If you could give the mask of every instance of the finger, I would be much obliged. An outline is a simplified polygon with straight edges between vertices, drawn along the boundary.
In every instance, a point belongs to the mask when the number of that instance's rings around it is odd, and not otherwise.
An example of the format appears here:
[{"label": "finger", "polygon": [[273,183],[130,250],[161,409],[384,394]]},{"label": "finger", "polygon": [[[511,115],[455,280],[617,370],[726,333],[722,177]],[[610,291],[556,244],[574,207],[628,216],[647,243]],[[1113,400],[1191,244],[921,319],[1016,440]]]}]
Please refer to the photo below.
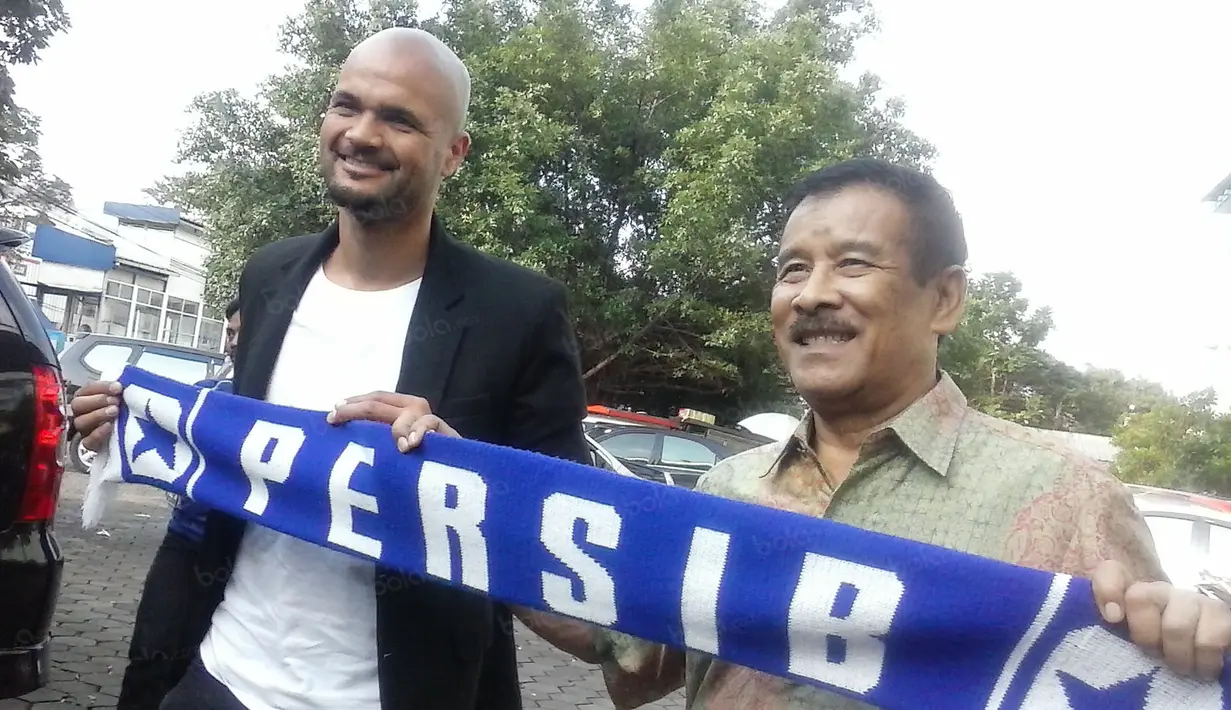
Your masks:
[{"label": "finger", "polygon": [[108,394],[115,396],[121,395],[122,389],[122,385],[116,381],[99,380],[87,384],[76,391],[78,396],[85,395]]},{"label": "finger", "polygon": [[415,448],[422,443],[425,435],[428,431],[433,431],[447,436],[458,437],[458,432],[448,425],[436,415],[429,414],[418,418],[410,425],[410,430],[406,436],[398,441],[399,449],[405,452]]},{"label": "finger", "polygon": [[89,436],[101,425],[114,421],[118,415],[118,406],[114,405],[109,405],[102,408],[74,418],[74,427],[85,436]]},{"label": "finger", "polygon": [[399,450],[404,453],[410,450],[410,437],[412,433],[414,425],[423,415],[411,410],[403,410],[395,421],[392,426],[392,433],[396,444]]},{"label": "finger", "polygon": [[335,425],[354,420],[364,420],[392,424],[403,410],[396,406],[374,399],[368,399],[350,403],[340,403],[326,418],[328,422]]},{"label": "finger", "polygon": [[1164,584],[1154,583],[1138,583],[1129,587],[1125,594],[1125,612],[1128,622],[1131,640],[1138,646],[1152,655],[1157,655],[1162,646],[1162,614],[1167,604],[1170,586]]},{"label": "finger", "polygon": [[98,427],[89,435],[82,439],[82,445],[89,450],[97,452],[102,450],[106,445],[114,427],[112,423],[108,422]]},{"label": "finger", "polygon": [[1106,622],[1113,624],[1117,624],[1124,620],[1125,616],[1124,606],[1125,602],[1125,594],[1132,583],[1127,569],[1119,561],[1109,560],[1098,565],[1091,577],[1095,599],[1101,614]]},{"label": "finger", "polygon": [[1195,668],[1195,637],[1201,614],[1200,600],[1194,595],[1181,595],[1177,594],[1172,596],[1162,615],[1162,645],[1164,661],[1175,672],[1183,676],[1193,676]]},{"label": "finger", "polygon": [[1202,608],[1201,616],[1196,635],[1196,660],[1197,673],[1202,679],[1215,680],[1219,678],[1225,662],[1225,656],[1231,647],[1231,608],[1216,600],[1203,598],[1201,602]]},{"label": "finger", "polygon": [[119,397],[106,393],[102,393],[85,396],[78,395],[73,398],[70,404],[70,408],[75,418],[91,413],[108,406],[114,406],[119,404]]},{"label": "finger", "polygon": [[408,451],[416,447],[422,443],[425,434],[429,431],[436,431],[443,422],[440,418],[435,415],[429,414],[418,418],[411,424],[409,432],[405,438],[399,441],[399,449],[405,444],[403,451]]}]

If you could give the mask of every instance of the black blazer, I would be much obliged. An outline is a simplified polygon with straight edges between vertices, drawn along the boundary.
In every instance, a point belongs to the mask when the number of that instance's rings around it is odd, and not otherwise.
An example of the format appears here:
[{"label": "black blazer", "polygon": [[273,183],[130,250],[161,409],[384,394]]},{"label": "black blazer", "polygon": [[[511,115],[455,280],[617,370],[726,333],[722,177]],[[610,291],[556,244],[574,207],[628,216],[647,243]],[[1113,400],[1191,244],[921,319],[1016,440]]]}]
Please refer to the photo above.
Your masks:
[{"label": "black blazer", "polygon": [[[565,287],[554,280],[455,242],[434,218],[425,272],[411,320],[397,391],[425,397],[434,412],[465,437],[589,463],[589,452],[582,433],[585,397],[575,336],[567,311]],[[521,704],[510,612],[486,596],[378,567],[376,584],[378,629],[376,638],[382,706],[386,710],[520,710]],[[239,293],[242,328],[235,356],[234,393],[263,400],[292,315],[313,274],[339,243],[336,223],[319,234],[290,238],[265,246],[251,257],[241,277]],[[207,575],[194,609],[199,619],[210,618],[220,601],[245,528],[244,521],[219,513],[209,514],[199,565],[223,574]]]}]

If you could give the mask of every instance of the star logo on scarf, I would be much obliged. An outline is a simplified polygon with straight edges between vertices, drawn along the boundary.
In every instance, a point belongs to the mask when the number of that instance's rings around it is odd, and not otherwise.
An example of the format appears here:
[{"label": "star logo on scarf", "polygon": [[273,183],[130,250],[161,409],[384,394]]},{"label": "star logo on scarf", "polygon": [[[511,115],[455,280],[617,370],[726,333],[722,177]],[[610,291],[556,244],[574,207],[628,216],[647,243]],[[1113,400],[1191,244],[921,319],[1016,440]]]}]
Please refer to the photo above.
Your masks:
[{"label": "star logo on scarf", "polygon": [[161,429],[155,422],[148,401],[145,407],[144,418],[129,415],[141,432],[141,436],[134,445],[131,456],[131,460],[135,461],[143,454],[152,450],[166,465],[168,469],[174,470],[176,437],[173,433]]},{"label": "star logo on scarf", "polygon": [[1097,708],[1101,710],[1138,710],[1144,706],[1157,670],[1118,683],[1114,683],[1105,688],[1097,688],[1064,671],[1058,671],[1057,675],[1072,708]]},{"label": "star logo on scarf", "polygon": [[1224,710],[1221,685],[1177,675],[1146,655],[1129,640],[1118,636],[1100,625],[1071,630],[1055,647],[1038,671],[1023,701],[1017,707],[1021,710],[1171,710],[1178,707],[1187,710]]}]

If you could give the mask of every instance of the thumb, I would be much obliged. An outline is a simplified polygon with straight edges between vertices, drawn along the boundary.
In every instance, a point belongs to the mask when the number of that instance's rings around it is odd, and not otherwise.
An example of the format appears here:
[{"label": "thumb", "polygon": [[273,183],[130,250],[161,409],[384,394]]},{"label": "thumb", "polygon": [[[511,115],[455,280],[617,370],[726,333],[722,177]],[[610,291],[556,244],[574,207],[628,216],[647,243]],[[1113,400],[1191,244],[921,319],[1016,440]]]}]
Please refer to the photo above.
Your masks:
[{"label": "thumb", "polygon": [[1108,560],[1099,564],[1091,578],[1096,603],[1104,620],[1112,625],[1120,623],[1126,619],[1126,593],[1133,581],[1124,565],[1114,560]]}]

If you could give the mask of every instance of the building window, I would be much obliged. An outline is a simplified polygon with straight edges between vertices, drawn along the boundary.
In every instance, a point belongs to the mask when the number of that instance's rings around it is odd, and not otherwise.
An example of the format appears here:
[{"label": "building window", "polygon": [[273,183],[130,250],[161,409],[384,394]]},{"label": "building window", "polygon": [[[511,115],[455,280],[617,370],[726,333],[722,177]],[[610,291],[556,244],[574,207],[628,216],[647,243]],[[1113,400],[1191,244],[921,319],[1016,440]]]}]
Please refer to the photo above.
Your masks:
[{"label": "building window", "polygon": [[64,317],[68,307],[68,296],[60,293],[43,293],[39,302],[41,307],[48,320],[58,329],[63,330],[63,325]]},{"label": "building window", "polygon": [[141,305],[147,305],[157,309],[161,309],[164,295],[162,292],[140,287],[137,290],[137,302]]},{"label": "building window", "polygon": [[132,285],[122,283],[114,281],[108,281],[105,288],[106,295],[127,301],[131,301],[133,297],[134,289]]},{"label": "building window", "polygon": [[110,335],[127,336],[130,321],[131,301],[109,297],[103,298],[102,315],[99,324],[98,332]]},{"label": "building window", "polygon": [[152,341],[158,339],[161,311],[160,307],[149,305],[138,305],[135,310],[135,321],[133,337]]},{"label": "building window", "polygon": [[196,337],[197,324],[198,320],[197,315],[200,310],[200,303],[175,297],[168,297],[162,339],[165,342],[181,345],[192,346]]},{"label": "building window", "polygon": [[224,325],[221,321],[205,320],[201,322],[199,348],[213,352],[219,352],[222,348]]},{"label": "building window", "polygon": [[75,298],[74,308],[71,318],[69,333],[86,333],[93,332],[98,326],[98,320],[100,300],[97,295],[80,295]]},{"label": "building window", "polygon": [[222,320],[212,309],[202,307],[201,303],[179,297],[170,296],[165,293],[166,279],[127,271],[113,271],[108,274],[99,327],[100,332],[203,349],[217,352],[221,350],[224,327]]}]

